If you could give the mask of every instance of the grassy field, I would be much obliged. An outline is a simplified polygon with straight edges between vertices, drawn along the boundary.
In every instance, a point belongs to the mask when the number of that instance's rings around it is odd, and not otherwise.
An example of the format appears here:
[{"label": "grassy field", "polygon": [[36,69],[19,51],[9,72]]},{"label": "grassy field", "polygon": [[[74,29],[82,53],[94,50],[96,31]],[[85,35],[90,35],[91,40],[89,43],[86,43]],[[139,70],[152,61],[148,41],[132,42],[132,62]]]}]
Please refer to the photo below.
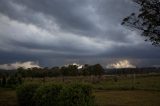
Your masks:
[{"label": "grassy field", "polygon": [[[136,75],[134,79],[132,75],[111,76],[102,76],[99,80],[98,78],[93,76],[87,77],[83,76],[71,77],[65,77],[63,82],[62,77],[46,78],[45,77],[45,82],[43,78],[27,78],[26,77],[25,82],[31,82],[47,83],[51,82],[54,83],[58,83],[56,82],[62,83],[66,83],[64,84],[75,82],[83,82],[88,83],[92,85],[94,89],[103,90],[134,90],[132,89],[139,90],[153,90],[160,91],[160,75],[158,74],[149,75]],[[117,80],[116,82],[115,80],[115,76]]]},{"label": "grassy field", "polygon": [[95,92],[95,95],[96,99],[98,105],[99,103],[99,106],[159,106],[160,104],[160,92],[154,91],[143,91],[135,90],[133,91],[99,91]]},{"label": "grassy field", "polygon": [[18,105],[17,100],[16,94],[15,90],[6,88],[7,89],[1,88],[0,89],[0,106],[18,106],[17,103]]},{"label": "grassy field", "polygon": [[[120,91],[122,90],[116,91],[111,91],[102,90],[98,91],[95,91],[94,93],[96,100],[96,104],[97,102],[98,106],[159,106],[160,102],[160,92],[156,91],[145,91],[141,90],[125,91]],[[9,89],[1,89],[0,92],[0,106],[18,106],[16,95],[16,94],[15,90]]]},{"label": "grassy field", "polygon": [[[96,99],[96,103],[100,106],[160,106],[160,76],[158,75],[142,75],[144,76],[137,75],[134,81],[132,75],[127,75],[129,76],[116,76],[117,77],[117,81],[114,80],[115,76],[103,76],[104,77],[100,80],[95,79],[97,78],[91,77],[67,77],[65,78],[65,82],[62,81],[62,78],[58,77],[59,78],[47,78],[46,77],[45,82],[59,82],[63,83],[78,82],[86,82],[92,85],[94,89],[94,94]],[[0,88],[0,106],[17,106],[17,101],[15,89],[4,88]],[[25,81],[26,82],[43,82],[44,79],[37,79],[39,78],[34,79],[30,78],[26,78]]]},{"label": "grassy field", "polygon": [[131,89],[140,90],[153,90],[160,91],[160,76],[151,76],[145,77],[147,76],[140,76],[142,77],[138,77],[134,79],[131,77],[127,78],[129,77],[122,77],[118,78],[118,81],[116,82],[112,80],[114,79],[109,78],[111,79],[107,79],[100,82],[101,83],[93,84],[93,85],[95,89],[108,90],[133,90]]}]

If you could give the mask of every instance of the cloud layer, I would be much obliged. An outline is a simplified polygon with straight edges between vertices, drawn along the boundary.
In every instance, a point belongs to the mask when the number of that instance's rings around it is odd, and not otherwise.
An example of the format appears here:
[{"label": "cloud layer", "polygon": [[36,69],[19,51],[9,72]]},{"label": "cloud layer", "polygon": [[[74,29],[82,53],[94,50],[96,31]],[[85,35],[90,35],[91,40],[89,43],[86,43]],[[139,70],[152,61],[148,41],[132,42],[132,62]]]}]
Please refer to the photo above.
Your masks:
[{"label": "cloud layer", "polygon": [[[66,63],[69,59],[77,63],[77,60],[83,63],[91,62],[88,63],[95,63],[103,61],[103,59],[122,58],[134,59],[134,61],[144,60],[145,59],[148,61],[156,59],[156,61],[160,62],[160,49],[152,46],[148,42],[144,42],[144,40],[137,31],[132,31],[120,25],[123,18],[128,15],[132,12],[137,10],[137,6],[131,2],[127,0],[62,0],[1,0],[0,3],[0,64],[15,62],[16,61],[26,61],[31,60],[40,62],[40,64],[49,66],[52,65],[57,65],[68,64]],[[97,61],[96,57],[102,60],[101,61]],[[149,63],[152,65],[153,61]]]}]

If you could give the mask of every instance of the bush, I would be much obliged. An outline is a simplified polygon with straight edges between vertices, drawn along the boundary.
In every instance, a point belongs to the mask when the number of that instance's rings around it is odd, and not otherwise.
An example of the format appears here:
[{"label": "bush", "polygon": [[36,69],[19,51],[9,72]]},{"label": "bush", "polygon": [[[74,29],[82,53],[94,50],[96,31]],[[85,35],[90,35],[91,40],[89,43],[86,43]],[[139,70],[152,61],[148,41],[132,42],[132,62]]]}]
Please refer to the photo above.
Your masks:
[{"label": "bush", "polygon": [[60,100],[59,95],[60,91],[61,93],[62,87],[61,85],[53,84],[46,84],[48,85],[44,85],[38,88],[35,93],[34,98],[33,98],[36,102],[35,106],[59,106],[59,102]]},{"label": "bush", "polygon": [[10,76],[7,81],[7,85],[14,85],[18,84],[18,82],[15,76]]},{"label": "bush", "polygon": [[65,86],[60,94],[60,100],[61,98],[60,105],[61,106],[94,106],[94,97],[92,95],[92,90],[91,86],[84,84],[71,84],[70,86],[66,87]]},{"label": "bush", "polygon": [[33,99],[34,94],[36,90],[39,86],[39,84],[34,83],[30,83],[28,84],[24,84],[18,87],[17,90],[17,95],[19,103],[20,106],[35,106],[35,101]]},{"label": "bush", "polygon": [[94,106],[94,98],[92,95],[92,90],[91,86],[84,84],[78,84],[62,85],[64,86],[57,84],[47,84],[39,86],[40,85],[34,84],[27,84],[20,86],[17,90],[18,102],[19,100],[20,106]]}]

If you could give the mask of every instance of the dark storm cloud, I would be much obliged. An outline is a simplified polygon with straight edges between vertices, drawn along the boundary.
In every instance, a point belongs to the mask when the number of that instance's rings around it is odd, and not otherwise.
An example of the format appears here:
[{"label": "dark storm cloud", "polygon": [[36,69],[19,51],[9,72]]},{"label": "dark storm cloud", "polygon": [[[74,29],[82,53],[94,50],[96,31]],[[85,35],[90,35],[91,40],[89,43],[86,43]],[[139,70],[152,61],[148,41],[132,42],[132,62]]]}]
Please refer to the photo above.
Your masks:
[{"label": "dark storm cloud", "polygon": [[116,47],[111,51],[109,52],[111,53],[105,54],[107,53],[101,54],[102,57],[106,57],[119,58],[128,58],[132,57],[130,58],[141,59],[146,59],[144,58],[153,59],[159,59],[160,57],[159,53],[159,49],[156,48],[158,47],[153,47],[153,46],[146,44],[148,45],[139,45],[139,47],[132,46],[132,45],[124,47],[126,46],[123,46]]},{"label": "dark storm cloud", "polygon": [[[87,13],[89,4],[87,3],[90,3],[86,0],[16,0],[10,1],[2,0],[1,7],[2,12],[10,17],[15,19],[19,21],[22,21],[28,23],[33,23],[37,25],[42,25],[39,27],[43,27],[43,24],[41,24],[42,19],[37,19],[40,18],[33,15],[37,13],[48,16],[51,20],[55,20],[61,28],[62,29],[68,31],[72,31],[76,33],[82,33],[89,34],[93,31],[97,29],[97,28],[93,22],[86,16],[91,14],[89,13]],[[24,13],[22,13],[20,9],[22,9]]]},{"label": "dark storm cloud", "polygon": [[[121,19],[129,12],[135,10],[129,7],[133,7],[130,3],[130,2],[123,0],[115,1],[117,0],[64,0],[16,0],[10,1],[2,0],[1,7],[2,13],[3,13],[14,19],[28,23],[33,23],[41,27],[45,27],[43,25],[43,19],[40,18],[48,18],[55,21],[61,29],[62,30],[68,31],[72,31],[74,33],[82,33],[82,35],[86,36],[90,36],[94,37],[97,36],[106,35],[102,37],[108,36],[111,36],[106,33],[102,34],[103,33],[102,29],[97,26],[100,25],[104,28],[109,30],[114,27],[116,31],[117,30],[116,26],[121,23]],[[33,14],[36,14],[40,17],[34,16],[35,15]],[[121,8],[122,6],[127,7],[125,8]],[[47,17],[42,17],[44,15]],[[114,33],[116,32],[111,31]]]},{"label": "dark storm cloud", "polygon": [[159,53],[160,49],[152,46],[142,40],[144,40],[136,31],[131,31],[120,25],[121,22],[124,17],[137,10],[137,6],[128,0],[1,0],[0,5],[0,63],[12,62],[17,61],[25,61],[29,60],[38,61],[44,65],[52,65],[52,63],[57,65],[66,64],[70,59],[70,62],[91,63],[96,63],[98,62],[104,65],[110,61],[106,62],[104,60],[116,58],[123,59],[123,58],[132,59],[151,60],[155,65],[154,60],[159,61],[160,57]]}]

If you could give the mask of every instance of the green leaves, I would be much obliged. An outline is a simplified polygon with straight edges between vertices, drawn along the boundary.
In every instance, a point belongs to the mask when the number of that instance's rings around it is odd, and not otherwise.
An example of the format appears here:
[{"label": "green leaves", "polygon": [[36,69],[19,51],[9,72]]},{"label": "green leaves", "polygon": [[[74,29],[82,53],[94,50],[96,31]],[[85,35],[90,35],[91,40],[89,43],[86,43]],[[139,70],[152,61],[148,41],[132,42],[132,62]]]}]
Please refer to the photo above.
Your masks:
[{"label": "green leaves", "polygon": [[75,84],[64,85],[56,84],[47,84],[39,86],[38,84],[25,84],[18,87],[17,92],[18,99],[20,106],[94,106],[94,98],[92,95],[92,89],[90,85],[86,84],[79,84],[75,83]]},{"label": "green leaves", "polygon": [[125,25],[142,31],[141,35],[146,37],[149,41],[151,41],[153,45],[158,46],[156,45],[160,45],[160,27],[159,29],[160,25],[160,1],[158,0],[134,0],[132,1],[136,3],[141,6],[140,7],[140,8],[138,13],[133,13],[129,16],[123,19],[122,24],[123,25]]}]

